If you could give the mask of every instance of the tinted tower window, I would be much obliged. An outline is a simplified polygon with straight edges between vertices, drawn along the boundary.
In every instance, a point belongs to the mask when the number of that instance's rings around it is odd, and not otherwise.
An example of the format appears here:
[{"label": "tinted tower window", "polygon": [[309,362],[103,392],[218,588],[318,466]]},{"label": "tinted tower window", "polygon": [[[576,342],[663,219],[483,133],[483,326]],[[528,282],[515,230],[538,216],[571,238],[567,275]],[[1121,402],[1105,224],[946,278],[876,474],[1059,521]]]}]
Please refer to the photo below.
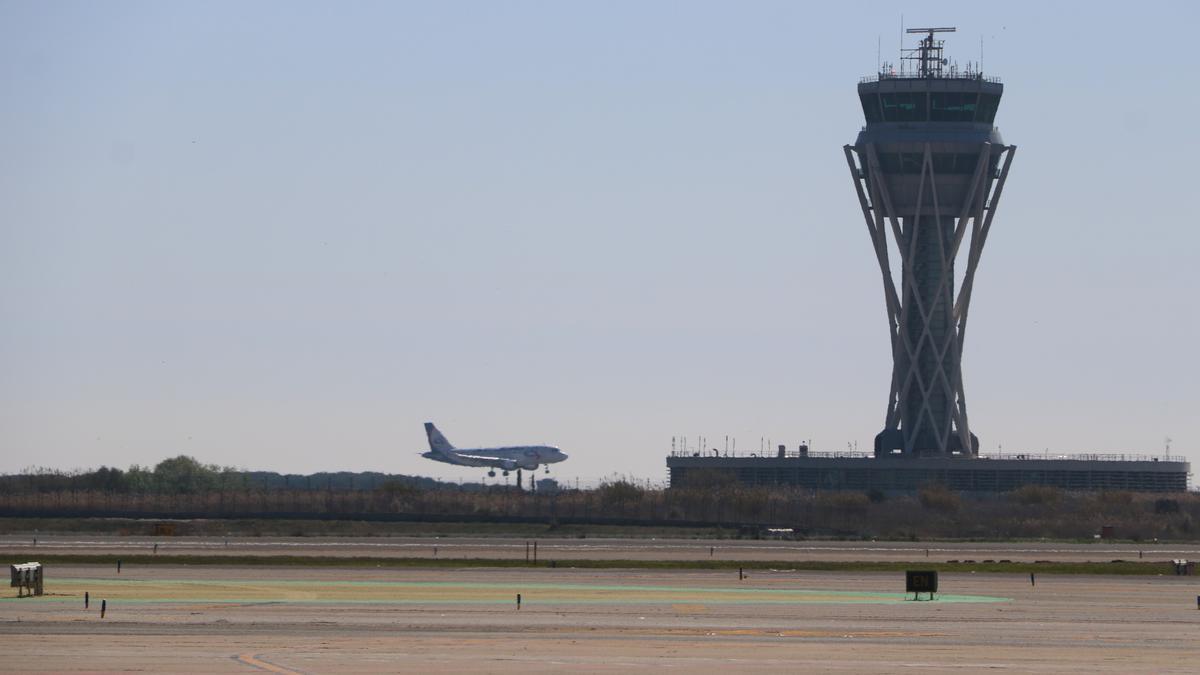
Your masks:
[{"label": "tinted tower window", "polygon": [[975,119],[977,103],[977,93],[932,92],[930,96],[930,120],[937,122],[971,122]]},{"label": "tinted tower window", "polygon": [[872,94],[864,94],[860,97],[866,122],[873,123],[881,121],[881,116],[879,108],[879,96]]},{"label": "tinted tower window", "polygon": [[997,110],[1000,99],[1000,96],[991,94],[980,94],[976,121],[983,123],[993,123]]},{"label": "tinted tower window", "polygon": [[880,96],[884,121],[897,122],[926,121],[926,93],[885,93]]}]

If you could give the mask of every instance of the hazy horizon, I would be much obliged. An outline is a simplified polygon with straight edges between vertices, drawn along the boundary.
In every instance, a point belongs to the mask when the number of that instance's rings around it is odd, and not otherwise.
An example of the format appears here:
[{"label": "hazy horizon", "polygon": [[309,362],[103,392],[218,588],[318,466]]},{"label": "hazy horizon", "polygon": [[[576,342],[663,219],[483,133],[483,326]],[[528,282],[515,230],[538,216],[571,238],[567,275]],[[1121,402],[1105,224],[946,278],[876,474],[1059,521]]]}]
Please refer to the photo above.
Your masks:
[{"label": "hazy horizon", "polygon": [[[424,421],[434,421],[457,446],[554,443],[571,456],[550,474],[564,480],[622,474],[662,481],[672,436],[708,437],[710,447],[757,451],[761,439],[822,450],[868,449],[883,420],[891,370],[880,278],[841,150],[864,124],[854,85],[897,52],[900,16],[892,3],[813,7],[789,2],[441,3],[41,3],[0,1],[0,79],[7,93],[0,133],[0,470],[146,465],[183,453],[206,462],[294,474],[326,470],[377,471],[476,481],[484,474],[424,460]],[[1200,139],[1186,112],[1198,108],[1191,53],[1200,11],[1184,2],[1143,3],[1136,14],[1105,6],[1014,3],[984,7],[925,2],[904,8],[906,25],[955,25],[946,53],[961,64],[983,56],[983,70],[1006,83],[996,124],[1017,153],[977,276],[963,363],[971,426],[986,453],[1165,452],[1200,461],[1195,260],[1200,234],[1183,207],[1197,175],[1186,154]],[[1153,35],[1153,50],[1113,47]]]}]

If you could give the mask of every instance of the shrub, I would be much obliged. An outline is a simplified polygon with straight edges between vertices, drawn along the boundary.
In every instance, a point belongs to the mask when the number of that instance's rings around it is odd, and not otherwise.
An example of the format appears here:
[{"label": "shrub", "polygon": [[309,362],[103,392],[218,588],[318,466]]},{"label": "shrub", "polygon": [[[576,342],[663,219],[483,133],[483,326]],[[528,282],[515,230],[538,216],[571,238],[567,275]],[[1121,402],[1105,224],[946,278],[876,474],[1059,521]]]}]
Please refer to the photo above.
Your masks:
[{"label": "shrub", "polygon": [[601,503],[606,507],[623,505],[640,500],[644,491],[633,483],[623,480],[604,483],[597,490]]},{"label": "shrub", "polygon": [[1051,486],[1029,485],[1025,485],[1015,490],[1008,495],[1010,499],[1026,506],[1033,505],[1050,505],[1058,503],[1061,498],[1061,493],[1059,489]]},{"label": "shrub", "polygon": [[868,498],[864,493],[850,492],[832,492],[823,494],[818,499],[822,506],[829,508],[835,514],[862,516],[866,514],[870,503]]},{"label": "shrub", "polygon": [[1180,512],[1180,506],[1177,500],[1166,498],[1159,498],[1154,503],[1154,510],[1156,514],[1172,514]]},{"label": "shrub", "polygon": [[1126,491],[1109,490],[1098,493],[1095,498],[1098,504],[1103,507],[1107,506],[1112,507],[1127,507],[1132,504],[1134,495],[1130,492]]},{"label": "shrub", "polygon": [[403,499],[415,497],[422,494],[423,490],[411,483],[393,479],[384,482],[374,489],[380,493],[399,499]]},{"label": "shrub", "polygon": [[929,510],[947,514],[957,512],[961,506],[961,498],[957,493],[941,485],[931,485],[919,489],[918,498],[922,506]]}]

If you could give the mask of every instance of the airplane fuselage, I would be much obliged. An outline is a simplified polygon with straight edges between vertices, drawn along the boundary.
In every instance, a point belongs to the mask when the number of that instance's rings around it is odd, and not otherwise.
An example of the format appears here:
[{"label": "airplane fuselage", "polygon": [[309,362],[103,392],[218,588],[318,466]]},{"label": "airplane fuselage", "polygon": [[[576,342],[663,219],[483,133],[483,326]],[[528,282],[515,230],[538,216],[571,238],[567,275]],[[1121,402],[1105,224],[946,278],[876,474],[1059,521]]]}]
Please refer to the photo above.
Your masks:
[{"label": "airplane fuselage", "polygon": [[499,469],[505,472],[521,469],[534,470],[541,466],[566,460],[567,455],[558,448],[546,445],[511,446],[467,449],[456,448],[445,439],[432,423],[425,423],[426,431],[430,447],[430,451],[422,453],[422,457],[445,463],[455,465]]},{"label": "airplane fuselage", "polygon": [[423,457],[450,464],[469,466],[497,468],[505,470],[525,469],[534,470],[540,465],[560,461],[564,458],[560,450],[551,446],[511,446],[507,447],[468,449],[459,449],[437,452],[431,451],[423,453]]}]

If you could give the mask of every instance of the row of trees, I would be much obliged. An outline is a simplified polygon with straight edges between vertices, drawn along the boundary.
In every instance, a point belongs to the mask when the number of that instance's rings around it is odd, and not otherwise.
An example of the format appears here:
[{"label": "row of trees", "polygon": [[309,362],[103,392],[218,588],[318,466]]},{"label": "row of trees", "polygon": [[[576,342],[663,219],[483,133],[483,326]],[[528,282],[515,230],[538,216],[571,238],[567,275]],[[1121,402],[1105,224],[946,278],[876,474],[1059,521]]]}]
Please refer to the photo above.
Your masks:
[{"label": "row of trees", "polygon": [[[1068,492],[1050,487],[1028,486],[1004,495],[964,495],[934,484],[910,495],[890,495],[879,492],[818,491],[795,488],[746,487],[719,477],[666,490],[646,488],[627,480],[613,479],[592,490],[550,490],[530,494],[510,488],[470,489],[439,483],[430,488],[416,481],[384,480],[370,488],[334,490],[262,487],[238,472],[176,458],[157,465],[153,470],[99,471],[87,474],[98,486],[80,490],[0,491],[0,515],[18,513],[77,516],[103,512],[160,517],[175,514],[199,514],[212,518],[249,518],[286,515],[344,520],[373,516],[401,515],[411,519],[452,520],[456,518],[475,520],[535,519],[541,522],[595,522],[613,518],[659,523],[721,523],[729,525],[793,527],[800,535],[901,539],[956,538],[1002,539],[1043,537],[1089,539],[1110,527],[1119,539],[1193,540],[1200,538],[1200,494],[1161,495],[1124,492]],[[149,488],[138,491],[131,487],[145,480]]]},{"label": "row of trees", "polygon": [[0,475],[0,492],[18,494],[93,491],[123,495],[138,494],[195,494],[263,490],[372,490],[388,484],[400,483],[428,489],[439,489],[447,485],[433,479],[373,472],[343,472],[302,475],[243,470],[211,464],[204,464],[191,457],[182,455],[159,462],[152,468],[133,465],[126,470],[103,466],[95,470],[67,472],[38,468],[27,469],[18,475]]}]

